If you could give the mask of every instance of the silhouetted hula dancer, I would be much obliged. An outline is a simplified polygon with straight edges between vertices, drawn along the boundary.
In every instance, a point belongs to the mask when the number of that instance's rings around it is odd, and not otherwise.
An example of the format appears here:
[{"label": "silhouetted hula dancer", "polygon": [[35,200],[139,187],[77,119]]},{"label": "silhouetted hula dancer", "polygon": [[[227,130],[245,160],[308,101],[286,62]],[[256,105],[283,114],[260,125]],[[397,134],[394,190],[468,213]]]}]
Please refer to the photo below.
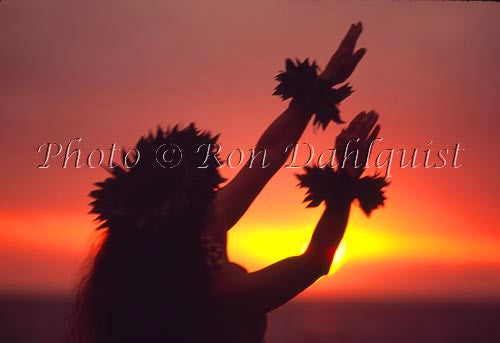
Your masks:
[{"label": "silhouetted hula dancer", "polygon": [[[209,143],[215,144],[218,138],[199,130],[192,124],[185,128],[161,129],[140,139],[136,147],[141,153],[134,168],[117,167],[111,170],[111,177],[97,184],[98,189],[93,191],[92,213],[97,213],[104,236],[79,289],[75,319],[75,341],[88,343],[131,342],[263,342],[266,329],[266,314],[288,302],[328,272],[336,250],[344,234],[352,201],[357,198],[367,214],[384,202],[383,188],[386,184],[382,178],[361,176],[363,170],[348,162],[344,168],[306,168],[304,174],[299,175],[300,185],[308,188],[306,200],[313,207],[325,202],[325,210],[315,229],[305,254],[285,259],[256,272],[249,273],[242,267],[228,260],[226,248],[226,234],[240,219],[269,180],[287,160],[289,153],[284,153],[284,147],[298,141],[312,117],[316,126],[325,128],[330,121],[341,123],[337,104],[352,93],[349,86],[333,87],[347,80],[365,53],[364,49],[353,51],[362,29],[360,22],[352,26],[323,72],[318,75],[316,63],[286,60],[286,69],[276,77],[279,82],[274,94],[291,101],[288,107],[265,131],[256,145],[256,151],[267,150],[268,168],[244,167],[225,187],[218,187],[224,180],[219,174],[215,159],[209,159],[204,168],[199,168],[204,162],[205,155],[197,153],[197,147]],[[336,151],[344,151],[350,139],[360,138],[355,147],[362,153],[379,132],[376,112],[358,114],[336,139]],[[157,163],[155,151],[164,144],[175,144],[182,152],[182,160],[174,167],[162,167]]]}]

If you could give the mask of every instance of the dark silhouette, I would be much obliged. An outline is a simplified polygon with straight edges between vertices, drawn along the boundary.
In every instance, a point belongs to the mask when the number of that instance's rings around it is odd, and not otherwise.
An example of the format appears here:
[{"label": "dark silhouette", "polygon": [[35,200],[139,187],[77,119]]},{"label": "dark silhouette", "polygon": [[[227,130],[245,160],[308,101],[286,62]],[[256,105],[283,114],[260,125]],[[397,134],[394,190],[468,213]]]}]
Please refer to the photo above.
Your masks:
[{"label": "dark silhouette", "polygon": [[[92,212],[97,213],[103,230],[102,240],[78,291],[74,320],[73,341],[85,343],[136,342],[262,342],[266,329],[266,313],[286,303],[328,272],[335,252],[344,234],[352,199],[346,192],[337,195],[334,202],[325,198],[326,208],[316,227],[306,252],[299,256],[290,257],[256,272],[247,273],[244,268],[228,260],[226,252],[226,232],[237,223],[266,184],[288,158],[282,148],[293,142],[297,142],[314,114],[318,112],[311,103],[321,101],[321,96],[310,99],[296,95],[288,108],[269,126],[256,145],[256,150],[266,149],[269,168],[244,168],[224,187],[218,188],[222,180],[215,165],[204,168],[195,168],[200,162],[192,147],[200,143],[215,142],[215,138],[191,125],[183,129],[162,130],[141,139],[136,145],[141,155],[137,166],[129,170],[118,168],[112,171],[112,177],[97,185],[98,189],[90,194],[95,198]],[[364,48],[354,52],[355,44],[363,29],[360,22],[352,26],[318,80],[329,87],[347,80],[365,53]],[[374,128],[379,115],[371,112],[359,114],[339,136],[336,143],[341,150],[351,137],[359,137],[358,150],[366,149],[370,140],[377,136],[380,126]],[[182,163],[174,168],[162,168],[155,162],[154,147],[172,143],[179,145],[183,153]],[[362,170],[348,164],[340,173],[352,179],[360,178]],[[324,127],[328,122],[324,111],[316,120]],[[341,121],[336,111],[333,121]]]}]

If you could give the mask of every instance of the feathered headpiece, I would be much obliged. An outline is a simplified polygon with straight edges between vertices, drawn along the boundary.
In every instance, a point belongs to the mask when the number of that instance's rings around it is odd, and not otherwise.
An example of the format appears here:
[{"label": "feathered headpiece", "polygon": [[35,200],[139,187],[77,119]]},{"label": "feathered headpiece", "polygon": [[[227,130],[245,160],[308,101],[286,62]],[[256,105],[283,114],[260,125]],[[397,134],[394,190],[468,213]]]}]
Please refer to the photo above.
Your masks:
[{"label": "feathered headpiece", "polygon": [[307,58],[302,62],[297,59],[296,64],[290,59],[286,59],[286,70],[279,73],[275,78],[279,83],[276,87],[273,94],[279,96],[284,100],[292,98],[305,106],[310,113],[315,114],[314,123],[315,126],[320,126],[325,130],[330,121],[338,123],[344,123],[339,116],[339,110],[337,106],[340,102],[352,94],[352,90],[350,86],[346,84],[337,89],[331,87],[334,86],[328,81],[318,77],[317,71],[318,67],[314,60],[311,64]]},{"label": "feathered headpiece", "polygon": [[[117,166],[109,170],[112,176],[101,182],[95,184],[98,188],[90,193],[91,197],[95,199],[91,204],[92,208],[90,212],[98,215],[96,220],[102,222],[98,229],[126,225],[140,228],[152,225],[163,225],[167,220],[184,216],[189,216],[190,211],[205,209],[212,199],[220,183],[224,181],[217,169],[217,163],[213,157],[205,161],[207,148],[207,144],[211,144],[209,152],[213,154],[218,136],[213,137],[207,132],[200,132],[193,123],[187,127],[181,130],[177,125],[172,129],[163,130],[159,127],[156,132],[140,138],[135,147],[138,153],[133,160],[123,152],[124,164],[133,168]],[[165,154],[175,155],[166,159],[179,159],[172,165],[165,165]],[[198,150],[205,144],[204,154]]]}]

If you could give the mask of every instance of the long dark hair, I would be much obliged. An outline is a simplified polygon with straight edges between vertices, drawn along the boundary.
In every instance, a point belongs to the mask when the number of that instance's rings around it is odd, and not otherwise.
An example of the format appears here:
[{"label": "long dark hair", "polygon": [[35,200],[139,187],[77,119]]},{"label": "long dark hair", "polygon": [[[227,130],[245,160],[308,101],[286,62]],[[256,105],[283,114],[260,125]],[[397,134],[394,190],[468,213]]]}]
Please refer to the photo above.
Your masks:
[{"label": "long dark hair", "polygon": [[[198,168],[206,156],[198,156],[197,149],[200,144],[215,144],[217,137],[213,138],[208,133],[199,131],[192,124],[181,131],[178,127],[141,138],[135,147],[140,153],[141,163],[128,171],[121,167],[112,171],[112,176],[96,186],[100,187],[90,194],[95,198],[92,211],[104,223],[99,227],[104,229],[100,243],[88,263],[87,270],[78,288],[73,318],[72,341],[80,343],[139,342],[192,342],[213,341],[214,331],[210,323],[212,310],[208,272],[200,239],[203,226],[208,218],[215,191],[222,179],[213,163],[204,168]],[[159,146],[173,143],[182,151],[182,162],[173,169],[158,165],[156,151]]]}]

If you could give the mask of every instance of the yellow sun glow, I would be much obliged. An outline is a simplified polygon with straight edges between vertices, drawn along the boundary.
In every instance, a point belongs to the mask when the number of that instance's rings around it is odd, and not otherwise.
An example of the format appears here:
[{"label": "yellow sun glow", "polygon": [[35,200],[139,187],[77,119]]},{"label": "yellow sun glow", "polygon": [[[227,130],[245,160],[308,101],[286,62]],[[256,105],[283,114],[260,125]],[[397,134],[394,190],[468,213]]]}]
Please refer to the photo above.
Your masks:
[{"label": "yellow sun glow", "polygon": [[[334,273],[347,262],[364,261],[401,260],[426,260],[447,261],[451,263],[486,261],[497,263],[500,257],[497,240],[487,243],[478,241],[471,243],[470,237],[458,238],[452,241],[447,236],[409,235],[404,233],[383,231],[377,227],[361,228],[350,225],[336,253],[329,274]],[[302,254],[305,250],[314,228],[289,228],[272,226],[272,228],[266,227],[252,228],[240,227],[236,230],[229,232],[228,250],[230,259],[245,266],[248,270],[253,271],[264,267],[285,258]],[[474,255],[467,255],[462,253],[472,244],[479,247]],[[432,245],[427,243],[432,241]],[[425,245],[426,249],[422,249]]]}]

